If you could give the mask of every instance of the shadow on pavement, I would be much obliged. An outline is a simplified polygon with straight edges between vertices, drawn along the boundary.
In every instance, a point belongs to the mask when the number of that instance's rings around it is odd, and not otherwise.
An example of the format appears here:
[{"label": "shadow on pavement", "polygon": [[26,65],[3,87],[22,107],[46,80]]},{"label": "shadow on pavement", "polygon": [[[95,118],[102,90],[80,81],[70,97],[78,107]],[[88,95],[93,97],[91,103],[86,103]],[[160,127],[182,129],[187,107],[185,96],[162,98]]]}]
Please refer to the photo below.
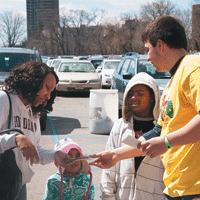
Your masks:
[{"label": "shadow on pavement", "polygon": [[67,97],[72,98],[77,97],[81,97],[88,98],[90,93],[91,92],[85,92],[81,91],[79,92],[57,92],[57,96]]},{"label": "shadow on pavement", "polygon": [[[46,130],[44,131],[42,131],[42,135],[47,135],[52,134],[52,131],[56,132],[57,135],[63,135],[70,134],[74,129],[81,128],[81,124],[78,119],[74,118],[58,117],[51,116],[51,120],[49,122],[47,119],[47,123]],[[53,129],[52,127],[54,127],[54,131]],[[53,134],[55,134],[54,132]]]}]

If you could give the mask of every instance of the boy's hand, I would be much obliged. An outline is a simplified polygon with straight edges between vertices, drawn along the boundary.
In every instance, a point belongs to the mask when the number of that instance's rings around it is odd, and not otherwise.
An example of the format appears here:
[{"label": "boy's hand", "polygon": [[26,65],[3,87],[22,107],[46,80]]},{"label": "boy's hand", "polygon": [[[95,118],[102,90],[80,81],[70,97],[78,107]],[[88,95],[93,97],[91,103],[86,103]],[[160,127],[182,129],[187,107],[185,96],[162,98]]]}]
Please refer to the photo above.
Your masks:
[{"label": "boy's hand", "polygon": [[104,151],[106,152],[102,152],[94,155],[90,155],[90,157],[94,158],[98,158],[98,159],[91,163],[89,164],[103,169],[107,169],[110,168],[116,164],[119,160],[115,154],[115,153],[108,151]]}]

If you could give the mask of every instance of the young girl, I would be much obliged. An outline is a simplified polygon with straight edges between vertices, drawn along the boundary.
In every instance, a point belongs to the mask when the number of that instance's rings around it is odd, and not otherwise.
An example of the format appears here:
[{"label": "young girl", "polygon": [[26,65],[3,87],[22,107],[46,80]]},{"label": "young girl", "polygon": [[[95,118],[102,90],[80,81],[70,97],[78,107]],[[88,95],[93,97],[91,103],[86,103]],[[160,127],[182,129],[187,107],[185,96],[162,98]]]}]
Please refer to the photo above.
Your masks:
[{"label": "young girl", "polygon": [[[45,196],[44,196],[43,200],[70,200],[82,200],[80,199],[89,200],[93,200],[95,195],[94,188],[94,186],[92,182],[92,176],[91,169],[87,161],[83,160],[79,160],[71,163],[64,168],[59,166],[55,161],[55,165],[59,168],[59,172],[49,177],[47,181]],[[62,140],[54,146],[56,151],[61,151],[67,154],[72,158],[77,158],[83,155],[82,151],[79,145],[69,138]],[[87,175],[90,174],[90,177]]]}]

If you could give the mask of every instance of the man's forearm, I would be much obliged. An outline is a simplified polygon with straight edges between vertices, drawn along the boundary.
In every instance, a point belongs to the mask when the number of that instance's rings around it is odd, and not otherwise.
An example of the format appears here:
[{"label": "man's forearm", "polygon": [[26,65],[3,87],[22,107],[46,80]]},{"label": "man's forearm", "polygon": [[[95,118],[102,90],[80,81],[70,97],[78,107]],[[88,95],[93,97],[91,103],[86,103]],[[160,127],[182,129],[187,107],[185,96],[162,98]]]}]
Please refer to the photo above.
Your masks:
[{"label": "man's forearm", "polygon": [[140,150],[136,148],[132,147],[128,145],[122,147],[120,147],[113,150],[112,150],[115,154],[119,161],[120,160],[127,159],[129,158],[136,157],[140,156],[145,155],[144,152],[143,152]]}]

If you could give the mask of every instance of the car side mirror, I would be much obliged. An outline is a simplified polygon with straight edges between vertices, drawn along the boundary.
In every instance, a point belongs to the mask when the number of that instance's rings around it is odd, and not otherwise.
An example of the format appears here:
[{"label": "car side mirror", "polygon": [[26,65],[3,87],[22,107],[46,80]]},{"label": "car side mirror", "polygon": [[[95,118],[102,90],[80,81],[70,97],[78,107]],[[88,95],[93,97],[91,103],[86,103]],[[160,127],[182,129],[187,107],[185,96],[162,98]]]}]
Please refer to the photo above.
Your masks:
[{"label": "car side mirror", "polygon": [[100,73],[102,69],[101,66],[98,66],[96,70],[97,73]]},{"label": "car side mirror", "polygon": [[123,75],[123,79],[131,80],[130,79],[132,78],[132,74],[130,73],[124,73]]}]

